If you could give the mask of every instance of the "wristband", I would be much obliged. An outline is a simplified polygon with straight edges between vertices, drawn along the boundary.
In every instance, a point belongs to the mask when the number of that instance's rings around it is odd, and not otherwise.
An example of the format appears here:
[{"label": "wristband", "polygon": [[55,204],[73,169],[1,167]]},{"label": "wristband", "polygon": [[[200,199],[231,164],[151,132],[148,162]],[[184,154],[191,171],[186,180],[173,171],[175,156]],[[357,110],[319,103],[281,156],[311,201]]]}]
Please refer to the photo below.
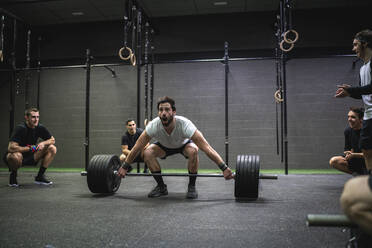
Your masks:
[{"label": "wristband", "polygon": [[223,163],[218,164],[218,167],[222,170],[220,171],[225,171],[228,167],[225,162],[221,162]]},{"label": "wristband", "polygon": [[29,150],[34,153],[34,152],[38,151],[38,147],[35,145],[29,145]]},{"label": "wristband", "polygon": [[129,163],[125,162],[123,162],[121,166],[121,167],[127,171],[128,172],[129,172],[133,169],[131,165]]}]

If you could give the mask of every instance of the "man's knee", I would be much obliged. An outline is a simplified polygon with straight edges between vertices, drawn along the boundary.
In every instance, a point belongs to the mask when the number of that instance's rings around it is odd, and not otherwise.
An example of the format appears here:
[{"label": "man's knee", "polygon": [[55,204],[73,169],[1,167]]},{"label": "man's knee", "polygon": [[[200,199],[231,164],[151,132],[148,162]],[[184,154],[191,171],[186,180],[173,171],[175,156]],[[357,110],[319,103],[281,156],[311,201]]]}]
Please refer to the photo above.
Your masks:
[{"label": "man's knee", "polygon": [[340,156],[335,156],[331,158],[329,162],[330,166],[330,167],[334,168],[338,168],[337,167],[341,162],[342,157]]},{"label": "man's knee", "polygon": [[13,167],[19,168],[22,164],[23,157],[22,153],[18,152],[14,152],[16,153],[9,153],[7,156],[7,160],[9,165]]},{"label": "man's knee", "polygon": [[156,158],[156,154],[155,150],[151,148],[148,148],[144,150],[143,153],[143,158],[145,162],[149,162],[148,161],[153,159]]},{"label": "man's knee", "polygon": [[57,149],[55,145],[49,145],[47,149],[47,152],[53,155],[55,155],[57,153]]},{"label": "man's knee", "polygon": [[122,154],[121,153],[120,157],[119,157],[121,162],[124,162],[126,158],[126,155]]}]

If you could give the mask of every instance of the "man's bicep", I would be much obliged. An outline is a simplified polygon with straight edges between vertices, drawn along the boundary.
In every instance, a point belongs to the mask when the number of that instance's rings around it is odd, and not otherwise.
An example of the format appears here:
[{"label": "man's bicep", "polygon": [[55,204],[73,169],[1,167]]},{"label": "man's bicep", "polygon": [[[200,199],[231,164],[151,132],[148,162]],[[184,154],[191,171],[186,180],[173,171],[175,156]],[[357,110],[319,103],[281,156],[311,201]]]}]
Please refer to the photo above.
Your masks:
[{"label": "man's bicep", "polygon": [[196,130],[191,138],[191,139],[201,150],[205,151],[205,150],[208,146],[209,144],[208,143],[202,134],[199,130]]}]

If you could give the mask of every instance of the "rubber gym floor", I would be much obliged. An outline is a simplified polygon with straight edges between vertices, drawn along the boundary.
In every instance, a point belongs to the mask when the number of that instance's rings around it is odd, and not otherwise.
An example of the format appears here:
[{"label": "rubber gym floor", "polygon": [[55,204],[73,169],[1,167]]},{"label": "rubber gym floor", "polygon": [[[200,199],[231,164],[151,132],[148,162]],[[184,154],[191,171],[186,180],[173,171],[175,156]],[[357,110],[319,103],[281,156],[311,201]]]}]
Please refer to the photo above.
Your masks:
[{"label": "rubber gym floor", "polygon": [[19,188],[11,188],[7,186],[9,177],[7,172],[0,172],[0,247],[156,247],[297,247],[344,247],[348,239],[348,230],[344,233],[342,228],[306,227],[305,218],[308,213],[331,214],[340,214],[339,198],[344,184],[351,176],[341,174],[321,175],[279,175],[278,180],[260,180],[260,195],[258,201],[246,202],[236,202],[234,196],[234,181],[226,181],[222,178],[198,178],[196,183],[200,198],[193,200],[184,199],[188,178],[172,177],[163,178],[168,186],[169,196],[153,199],[148,198],[147,194],[155,184],[152,177],[130,177],[123,180],[118,191],[112,195],[95,195],[90,192],[86,183],[86,178],[77,173],[67,173],[49,172],[46,176],[55,183],[51,186],[34,185],[35,172],[20,172],[18,175]]}]

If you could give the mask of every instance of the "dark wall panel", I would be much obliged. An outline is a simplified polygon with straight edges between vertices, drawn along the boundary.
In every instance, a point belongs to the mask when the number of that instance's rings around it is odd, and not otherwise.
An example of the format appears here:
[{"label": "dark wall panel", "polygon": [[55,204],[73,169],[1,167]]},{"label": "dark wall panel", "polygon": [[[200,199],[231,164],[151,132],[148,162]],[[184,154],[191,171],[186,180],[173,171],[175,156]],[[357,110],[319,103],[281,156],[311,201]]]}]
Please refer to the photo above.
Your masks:
[{"label": "dark wall panel", "polygon": [[[189,118],[198,128],[209,142],[220,154],[224,158],[224,69],[223,64],[216,62],[210,63],[165,64],[156,65],[155,85],[155,92],[154,96],[155,102],[158,97],[167,95],[175,99],[176,102],[177,114]],[[187,168],[187,161],[180,155],[175,155],[159,162],[166,168]],[[201,151],[200,160],[200,168],[217,168]]]},{"label": "dark wall panel", "polygon": [[362,101],[349,98],[337,99],[333,97],[336,90],[336,85],[341,83],[358,84],[359,63],[354,70],[351,63],[356,59],[352,57],[342,57],[344,58],[314,59],[299,59],[288,61],[288,124],[289,146],[289,155],[290,167],[301,168],[327,168],[328,164],[329,158],[334,155],[342,154],[344,145],[343,131],[347,124],[347,113],[350,106],[363,106]]},{"label": "dark wall panel", "polygon": [[[0,72],[0,108],[2,109],[1,113],[0,124],[0,153],[3,157],[3,153],[7,150],[8,144],[9,131],[10,101],[10,90],[11,74],[6,72]],[[1,158],[0,165],[5,165]]]},{"label": "dark wall panel", "polygon": [[84,167],[83,160],[84,156],[83,151],[84,151],[85,121],[85,70],[82,68],[73,68],[69,69],[48,69],[42,71],[41,77],[40,114],[40,122],[44,124],[55,138],[57,147],[57,154],[52,164],[53,167]]},{"label": "dark wall panel", "polygon": [[[348,98],[336,100],[333,96],[338,83],[357,83],[360,63],[352,69],[353,56],[317,59],[296,59],[288,61],[287,66],[289,167],[290,168],[328,168],[328,161],[331,156],[342,153],[343,145],[343,130],[347,125],[346,116],[349,106],[362,106],[362,101]],[[260,154],[263,168],[284,168],[276,151],[276,104],[273,97],[276,88],[275,61],[271,60],[230,61],[229,88],[229,123],[230,165],[234,166],[236,154]],[[176,99],[177,113],[192,120],[214,148],[225,158],[224,64],[218,62],[201,62],[195,63],[156,64],[155,70],[154,114],[156,115],[156,101],[158,97],[167,95]],[[41,123],[45,124],[56,138],[58,153],[52,166],[84,168],[85,114],[86,72],[84,68],[70,68],[68,69],[44,69],[41,73],[41,92],[40,97]],[[91,73],[90,136],[90,155],[106,153],[120,154],[120,139],[125,130],[124,121],[129,118],[137,118],[137,88],[136,69],[131,66],[115,66],[117,78],[113,78],[111,72],[102,67],[93,67]],[[186,168],[187,161],[180,155],[176,155],[160,162],[166,168]],[[24,99],[24,85],[21,84],[16,99],[16,122],[23,121]],[[1,90],[1,104],[4,110],[9,109],[9,85],[2,77]],[[0,122],[3,131],[1,147],[6,150],[9,121],[8,112],[4,111],[6,115]],[[34,105],[37,81],[37,75],[35,71],[31,76],[30,95],[30,104]],[[216,168],[216,166],[200,151],[200,168]],[[141,95],[141,123],[144,118],[144,87],[142,82]]]}]

